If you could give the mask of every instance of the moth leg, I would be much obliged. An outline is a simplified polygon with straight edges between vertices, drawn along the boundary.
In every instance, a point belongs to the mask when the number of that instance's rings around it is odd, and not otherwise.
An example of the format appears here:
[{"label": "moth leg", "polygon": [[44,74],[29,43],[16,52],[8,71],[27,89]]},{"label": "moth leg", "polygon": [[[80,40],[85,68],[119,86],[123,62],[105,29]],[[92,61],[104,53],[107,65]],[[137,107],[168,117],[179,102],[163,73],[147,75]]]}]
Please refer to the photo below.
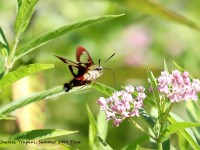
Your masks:
[{"label": "moth leg", "polygon": [[95,85],[97,81],[97,79],[93,80],[92,84]]},{"label": "moth leg", "polygon": [[77,90],[83,89],[83,88],[87,86],[92,82],[88,81],[85,81],[86,83],[78,89]]}]

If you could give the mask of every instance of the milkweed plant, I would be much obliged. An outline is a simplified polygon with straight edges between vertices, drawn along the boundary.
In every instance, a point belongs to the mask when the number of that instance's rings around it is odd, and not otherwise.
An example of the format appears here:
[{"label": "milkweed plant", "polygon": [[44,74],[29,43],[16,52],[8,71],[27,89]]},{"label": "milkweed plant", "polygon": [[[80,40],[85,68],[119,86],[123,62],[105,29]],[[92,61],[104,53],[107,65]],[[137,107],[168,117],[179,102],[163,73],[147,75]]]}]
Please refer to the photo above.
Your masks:
[{"label": "milkweed plant", "polygon": [[[190,77],[187,71],[172,70],[172,72],[168,72],[167,69],[161,72],[159,77],[155,78],[153,74],[148,68],[148,73],[149,77],[147,81],[150,85],[150,89],[145,90],[144,86],[139,86],[135,87],[131,85],[124,86],[121,91],[115,91],[108,97],[100,97],[97,101],[97,103],[100,107],[100,111],[105,112],[106,117],[105,119],[112,122],[113,126],[118,127],[122,124],[124,120],[131,120],[136,127],[144,133],[148,135],[150,139],[154,140],[157,144],[158,150],[166,149],[166,147],[163,148],[162,143],[167,140],[169,140],[169,136],[177,132],[181,132],[185,138],[191,144],[194,149],[198,149],[199,148],[198,144],[193,141],[197,141],[196,140],[192,133],[183,129],[200,125],[199,123],[185,122],[183,120],[178,122],[171,111],[173,104],[177,103],[178,104],[185,101],[193,101],[198,104],[198,95],[200,91],[200,80]],[[138,124],[133,120],[134,117],[138,117],[145,121],[149,130],[147,130]],[[155,109],[156,115],[154,112],[153,116],[144,109],[149,106]]]},{"label": "milkweed plant", "polygon": [[[156,86],[157,91],[159,95],[159,99],[158,104],[156,102],[156,106],[158,106],[161,108],[160,113],[158,114],[163,114],[167,109],[167,112],[169,108],[161,107],[166,105],[166,103],[172,103],[169,105],[171,105],[176,102],[187,101],[191,99],[192,100],[197,101],[198,99],[198,95],[197,95],[200,91],[200,81],[199,79],[195,79],[194,78],[192,82],[188,76],[188,72],[184,71],[181,75],[181,72],[177,70],[173,70],[171,74],[166,71],[162,71],[161,74],[155,81],[157,81]],[[143,86],[139,86],[135,88],[131,85],[126,85],[123,91],[117,91],[113,93],[111,97],[105,99],[104,97],[100,97],[97,103],[101,106],[101,110],[106,112],[106,120],[112,120],[114,125],[118,127],[121,122],[123,122],[123,120],[127,118],[136,116],[139,117],[139,109],[143,109],[144,105],[143,102],[146,98],[145,89]],[[137,96],[133,97],[132,94],[135,91],[137,94]],[[164,121],[163,119],[162,122]]]}]

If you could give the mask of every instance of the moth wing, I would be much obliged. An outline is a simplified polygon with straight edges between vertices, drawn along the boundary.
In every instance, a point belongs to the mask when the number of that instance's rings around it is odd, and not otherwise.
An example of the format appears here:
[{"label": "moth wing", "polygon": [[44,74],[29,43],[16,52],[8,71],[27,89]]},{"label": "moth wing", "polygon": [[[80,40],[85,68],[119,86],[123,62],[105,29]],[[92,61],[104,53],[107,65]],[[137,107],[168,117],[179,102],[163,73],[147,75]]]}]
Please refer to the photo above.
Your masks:
[{"label": "moth wing", "polygon": [[56,56],[54,57],[56,57],[62,61],[63,62],[69,65],[74,66],[78,66],[78,64],[72,61],[62,57],[54,55]]},{"label": "moth wing", "polygon": [[91,67],[89,66],[94,65],[94,63],[89,54],[87,50],[84,48],[80,46],[80,47],[77,48],[76,55],[77,62],[80,62],[81,64],[85,64],[86,67]]},{"label": "moth wing", "polygon": [[82,79],[82,78],[87,71],[87,68],[83,66],[79,65],[80,66],[75,66],[69,65],[69,69],[72,74],[74,77],[75,78],[79,80]]}]

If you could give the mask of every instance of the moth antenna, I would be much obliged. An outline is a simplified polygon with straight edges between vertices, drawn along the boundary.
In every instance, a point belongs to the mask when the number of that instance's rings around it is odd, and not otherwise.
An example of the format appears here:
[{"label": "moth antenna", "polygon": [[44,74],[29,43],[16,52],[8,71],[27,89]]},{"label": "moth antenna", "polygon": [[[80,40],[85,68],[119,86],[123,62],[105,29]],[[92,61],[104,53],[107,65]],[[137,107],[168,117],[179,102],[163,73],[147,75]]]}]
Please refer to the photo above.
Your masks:
[{"label": "moth antenna", "polygon": [[112,58],[115,54],[114,52],[106,61],[104,61],[103,65],[104,64]]},{"label": "moth antenna", "polygon": [[103,68],[103,69],[111,71],[113,76],[114,81],[114,85],[116,85],[114,73],[111,69],[107,68]]}]

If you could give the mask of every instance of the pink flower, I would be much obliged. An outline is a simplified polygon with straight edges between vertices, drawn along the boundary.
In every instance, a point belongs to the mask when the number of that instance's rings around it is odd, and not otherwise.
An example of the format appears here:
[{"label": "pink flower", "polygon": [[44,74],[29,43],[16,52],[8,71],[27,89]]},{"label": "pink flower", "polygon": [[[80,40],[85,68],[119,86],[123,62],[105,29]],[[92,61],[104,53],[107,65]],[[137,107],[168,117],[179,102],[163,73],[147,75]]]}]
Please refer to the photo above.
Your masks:
[{"label": "pink flower", "polygon": [[134,91],[134,87],[131,85],[129,85],[125,87],[125,90],[129,93],[135,92]]},{"label": "pink flower", "polygon": [[162,74],[160,75],[162,76],[158,77],[157,81],[158,79],[158,91],[161,92],[165,93],[166,95],[169,91],[169,87],[166,85],[171,84],[172,81],[171,76],[168,72],[164,71],[160,73]]},{"label": "pink flower", "polygon": [[161,76],[159,76],[157,80],[158,82],[158,90],[159,92],[164,94],[171,102],[179,102],[183,100],[187,100],[191,99],[193,100],[197,100],[197,93],[200,92],[200,82],[198,79],[194,79],[193,81],[190,80],[188,72],[183,72],[181,75],[181,72],[177,70],[173,70],[171,75],[169,73],[165,71],[161,72]]},{"label": "pink flower", "polygon": [[114,112],[106,111],[106,118],[107,120],[111,120],[111,119],[115,118],[115,113]]},{"label": "pink flower", "polygon": [[131,85],[129,85],[125,87],[125,90],[114,92],[111,97],[110,97],[106,99],[102,97],[101,96],[97,102],[97,104],[101,106],[101,110],[104,111],[105,111],[107,120],[112,120],[114,125],[118,127],[121,122],[123,122],[123,120],[130,117],[137,116],[139,117],[139,109],[143,107],[143,101],[146,97],[145,92],[144,94],[145,88],[141,86],[135,88],[138,93],[137,96],[134,97],[130,94],[134,92],[134,87]]},{"label": "pink flower", "polygon": [[104,106],[106,103],[105,98],[101,97],[100,97],[98,101],[97,100],[98,105]]},{"label": "pink flower", "polygon": [[137,88],[136,86],[136,91],[139,92],[143,93],[145,90],[146,89],[142,86],[138,86]]},{"label": "pink flower", "polygon": [[113,121],[113,125],[117,126],[118,128],[119,126],[119,124],[124,121],[121,119],[114,119]]},{"label": "pink flower", "polygon": [[140,117],[139,116],[139,110],[138,109],[134,109],[131,113],[130,115],[133,117],[134,116]]},{"label": "pink flower", "polygon": [[183,74],[183,78],[187,78],[189,74],[187,73],[189,72],[184,71],[186,72],[183,72],[182,76]]},{"label": "pink flower", "polygon": [[185,84],[188,85],[191,83],[190,80],[190,78],[188,77],[184,79]]}]

